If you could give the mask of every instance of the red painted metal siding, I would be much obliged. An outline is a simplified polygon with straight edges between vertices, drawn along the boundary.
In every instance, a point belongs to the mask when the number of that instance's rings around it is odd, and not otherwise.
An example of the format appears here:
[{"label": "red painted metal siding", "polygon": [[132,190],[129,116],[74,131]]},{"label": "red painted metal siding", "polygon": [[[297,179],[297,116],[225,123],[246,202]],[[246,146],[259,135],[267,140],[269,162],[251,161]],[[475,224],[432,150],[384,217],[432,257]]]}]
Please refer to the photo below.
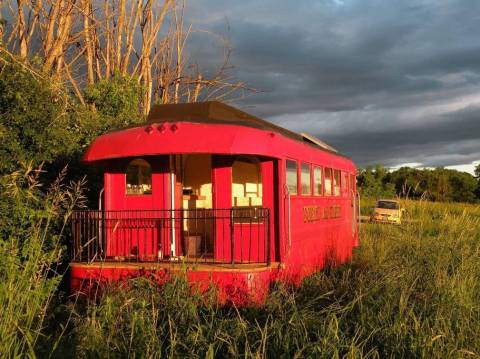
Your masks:
[{"label": "red painted metal siding", "polygon": [[170,198],[168,188],[169,183],[168,160],[168,156],[160,156],[156,157],[143,157],[152,167],[152,193],[145,195],[126,195],[126,171],[129,161],[137,157],[111,161],[106,163],[104,175],[105,205],[105,210],[144,210],[167,209]]},{"label": "red painted metal siding", "polygon": [[[129,163],[133,158],[110,161],[105,165],[104,180],[105,210],[110,211],[135,210],[154,210],[167,209],[170,198],[168,187],[169,180],[168,165],[168,157],[164,156],[145,158],[152,167],[152,193],[145,195],[126,195],[126,169]],[[139,225],[144,226],[140,232],[129,229],[139,223],[133,219],[125,219],[120,221],[108,221],[106,225],[107,246],[106,250],[109,257],[126,257],[138,254],[142,260],[149,261],[157,259],[158,255],[158,248],[162,247],[163,255],[170,255],[170,231],[163,225],[147,221]]]},{"label": "red painted metal siding", "polygon": [[328,166],[353,172],[356,170],[352,161],[344,157],[323,151],[316,147],[287,138],[277,133],[253,128],[235,125],[211,124],[203,124],[183,122],[176,124],[176,130],[172,131],[168,124],[162,124],[167,129],[163,132],[158,130],[159,126],[154,124],[152,131],[147,131],[146,126],[132,128],[110,133],[97,138],[84,155],[83,161],[88,162],[102,161],[115,158],[135,157],[148,155],[194,153],[241,154],[249,154],[277,158],[291,157],[309,162],[321,162]]},{"label": "red painted metal siding", "polygon": [[[278,276],[278,268],[267,267],[260,271],[224,271],[198,270],[186,269],[185,275],[188,281],[194,284],[192,290],[206,291],[212,285],[216,287],[217,291],[217,297],[220,303],[233,303],[240,306],[263,303],[268,292],[270,282]],[[98,265],[72,265],[71,270],[71,288],[77,291],[82,291],[88,295],[96,295],[95,286],[101,283],[107,283],[113,281],[118,281],[141,276],[149,276],[157,281],[160,285],[165,283],[178,270],[182,273],[183,269],[168,268],[128,267],[113,267]]]}]

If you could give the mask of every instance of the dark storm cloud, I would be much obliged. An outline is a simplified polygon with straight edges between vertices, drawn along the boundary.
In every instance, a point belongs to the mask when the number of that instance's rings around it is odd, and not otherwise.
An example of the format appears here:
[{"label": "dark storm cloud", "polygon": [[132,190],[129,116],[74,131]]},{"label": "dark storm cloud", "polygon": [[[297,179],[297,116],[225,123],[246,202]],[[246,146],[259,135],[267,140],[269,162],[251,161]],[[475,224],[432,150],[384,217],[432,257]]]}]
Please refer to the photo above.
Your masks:
[{"label": "dark storm cloud", "polygon": [[[252,112],[295,130],[310,132],[333,144],[363,165],[378,162],[393,166],[403,162],[419,162],[426,165],[454,165],[480,159],[480,40],[477,35],[480,24],[480,1],[421,0],[413,1],[355,0],[283,2],[271,0],[258,1],[249,0],[241,2],[210,0],[191,3],[191,18],[198,22],[197,26],[228,35],[235,50],[233,60],[235,76],[261,91],[239,104]],[[207,68],[214,67],[212,51],[220,51],[203,37],[192,48],[193,56],[202,59]]]},{"label": "dark storm cloud", "polygon": [[480,106],[470,106],[464,109],[452,112],[434,121],[421,122],[408,127],[395,130],[381,130],[377,132],[365,132],[359,137],[355,131],[344,135],[337,135],[327,136],[327,140],[336,147],[351,155],[358,154],[365,163],[381,162],[387,165],[395,166],[400,163],[417,162],[430,167],[444,166],[452,163],[470,163],[480,158],[480,149],[478,142],[480,131]]}]

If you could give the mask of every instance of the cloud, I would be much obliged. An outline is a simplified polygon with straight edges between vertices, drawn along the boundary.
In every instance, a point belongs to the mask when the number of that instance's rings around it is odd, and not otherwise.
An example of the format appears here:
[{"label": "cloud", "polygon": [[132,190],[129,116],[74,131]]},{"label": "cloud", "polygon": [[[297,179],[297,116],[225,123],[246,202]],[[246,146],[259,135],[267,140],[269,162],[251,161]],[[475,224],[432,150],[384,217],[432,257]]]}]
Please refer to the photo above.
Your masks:
[{"label": "cloud", "polygon": [[[238,104],[244,109],[294,130],[312,133],[349,155],[361,165],[376,163],[391,165],[416,162],[431,166],[459,165],[480,159],[480,41],[477,34],[480,1],[459,1],[410,0],[391,2],[380,0],[365,0],[281,2],[270,0],[260,2],[251,0],[235,1],[206,0],[190,3],[189,16],[200,27],[228,35],[235,50],[233,56],[234,76],[262,91]],[[220,51],[217,45],[204,37],[196,39],[191,48],[193,56],[208,69],[215,66],[212,54]]]}]

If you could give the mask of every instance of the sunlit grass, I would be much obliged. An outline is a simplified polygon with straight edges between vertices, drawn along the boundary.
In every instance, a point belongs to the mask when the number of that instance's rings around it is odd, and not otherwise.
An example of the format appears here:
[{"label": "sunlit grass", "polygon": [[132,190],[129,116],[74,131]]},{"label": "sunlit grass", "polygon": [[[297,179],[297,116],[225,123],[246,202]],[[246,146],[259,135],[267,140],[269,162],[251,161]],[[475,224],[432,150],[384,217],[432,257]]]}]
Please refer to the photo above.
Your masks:
[{"label": "sunlit grass", "polygon": [[[407,219],[415,220],[400,226],[364,223],[361,227],[361,245],[355,251],[352,262],[337,268],[328,268],[305,279],[300,289],[278,284],[273,288],[264,306],[244,308],[218,306],[213,290],[209,295],[193,295],[186,280],[179,276],[160,288],[149,278],[139,278],[105,288],[103,295],[90,301],[75,297],[66,302],[52,301],[53,282],[34,271],[22,272],[19,266],[6,277],[7,281],[0,294],[4,308],[0,327],[5,338],[17,339],[1,341],[1,352],[11,356],[33,355],[61,357],[229,357],[273,358],[334,357],[358,358],[411,357],[437,358],[456,357],[479,357],[480,351],[480,206],[403,200]],[[3,251],[2,261],[17,260],[19,253]],[[363,200],[365,214],[372,209],[374,200]],[[22,341],[21,330],[29,332],[31,336]],[[6,284],[16,289],[9,293]],[[38,286],[43,280],[47,281],[45,286]]]},{"label": "sunlit grass", "polygon": [[355,252],[353,262],[338,268],[331,268],[307,278],[299,289],[290,288],[280,285],[273,290],[263,307],[247,308],[218,307],[215,302],[190,296],[188,287],[181,278],[159,289],[147,279],[138,279],[127,289],[120,290],[112,288],[97,305],[76,306],[76,319],[72,330],[64,339],[64,349],[71,343],[76,343],[74,352],[85,357],[106,356],[116,353],[127,356],[208,357],[393,357],[457,357],[478,356],[480,352],[480,217],[479,206],[406,201],[408,216],[417,219],[415,223],[399,226],[368,224],[362,226],[361,245]]}]

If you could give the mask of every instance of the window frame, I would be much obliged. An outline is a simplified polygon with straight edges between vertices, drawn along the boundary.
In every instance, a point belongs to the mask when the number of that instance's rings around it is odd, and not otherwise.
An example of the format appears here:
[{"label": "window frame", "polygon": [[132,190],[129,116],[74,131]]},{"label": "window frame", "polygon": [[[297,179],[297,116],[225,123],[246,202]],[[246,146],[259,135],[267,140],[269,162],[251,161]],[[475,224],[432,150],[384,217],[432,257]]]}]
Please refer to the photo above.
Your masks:
[{"label": "window frame", "polygon": [[[125,169],[125,175],[124,173],[125,179],[125,196],[152,196],[153,192],[153,170],[152,166],[149,161],[148,161],[144,158],[135,158],[131,160],[130,160],[127,165]],[[130,166],[135,165],[134,162],[139,162],[139,163],[143,164],[147,164],[150,172],[149,175],[150,179],[149,183],[150,187],[150,190],[146,192],[140,193],[129,193],[128,181],[128,177],[129,173],[128,173]],[[139,169],[141,171],[141,165],[139,164],[140,165],[136,165]],[[141,184],[136,185],[140,187]],[[138,172],[137,175],[138,177]]]},{"label": "window frame", "polygon": [[[333,168],[329,167],[325,167],[324,170],[324,196],[327,197],[332,197],[334,196],[333,185]],[[331,173],[330,174],[329,181],[330,179],[330,187],[328,192],[327,190],[326,182],[327,176],[327,172]]]},{"label": "window frame", "polygon": [[357,182],[356,174],[354,173],[350,173],[350,191],[354,193],[355,193],[356,189],[356,180]]},{"label": "window frame", "polygon": [[350,184],[349,173],[347,172],[343,172],[342,170],[342,176],[344,180],[344,186],[342,194],[348,195],[350,192]]},{"label": "window frame", "polygon": [[[300,192],[299,192],[301,196],[312,196],[313,192],[312,183],[312,166],[310,163],[306,162],[301,162],[300,169]],[[309,189],[308,193],[304,193],[303,190],[303,169],[305,165],[305,169],[308,165],[308,183]]]},{"label": "window frame", "polygon": [[[319,197],[323,196],[324,194],[324,177],[323,166],[315,165],[313,165],[312,177],[312,181],[313,195]],[[320,189],[319,193],[316,193],[315,171],[315,170],[317,170],[318,169],[320,173]]]},{"label": "window frame", "polygon": [[[299,170],[298,161],[290,158],[285,159],[285,182],[289,195],[293,196],[297,196],[299,193]],[[295,176],[296,180],[295,187],[295,193],[292,193],[288,182],[288,162],[294,163],[295,165]]]},{"label": "window frame", "polygon": [[[333,173],[332,190],[333,196],[338,197],[342,196],[342,179],[341,170],[335,169],[333,169]],[[338,176],[338,186],[337,185],[337,174]],[[338,192],[337,193],[337,188],[338,188]]]},{"label": "window frame", "polygon": [[[263,207],[264,202],[263,195],[263,181],[262,170],[260,161],[256,158],[244,157],[240,156],[232,162],[232,174],[231,184],[232,198],[232,208],[238,209],[247,208],[259,208]],[[240,197],[233,197],[233,186],[235,183],[234,173],[234,169],[235,163],[245,163],[256,166],[256,174],[258,175],[258,179],[256,183],[256,192],[248,191],[247,188],[247,184],[252,182],[245,182],[244,187],[244,198],[248,198],[249,205],[235,205],[235,199]],[[251,198],[260,199],[261,205],[252,205],[251,202],[252,202]],[[248,196],[248,194],[255,194],[255,197]]]}]

